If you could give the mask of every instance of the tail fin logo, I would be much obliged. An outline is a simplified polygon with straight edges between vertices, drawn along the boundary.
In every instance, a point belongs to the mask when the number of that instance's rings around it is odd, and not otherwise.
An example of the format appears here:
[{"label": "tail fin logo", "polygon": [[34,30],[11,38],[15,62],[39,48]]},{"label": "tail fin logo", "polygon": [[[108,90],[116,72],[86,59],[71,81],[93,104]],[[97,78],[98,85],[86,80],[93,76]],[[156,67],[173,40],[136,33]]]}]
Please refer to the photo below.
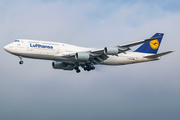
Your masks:
[{"label": "tail fin logo", "polygon": [[159,45],[159,41],[156,39],[149,42],[149,43],[152,49],[158,49]]}]

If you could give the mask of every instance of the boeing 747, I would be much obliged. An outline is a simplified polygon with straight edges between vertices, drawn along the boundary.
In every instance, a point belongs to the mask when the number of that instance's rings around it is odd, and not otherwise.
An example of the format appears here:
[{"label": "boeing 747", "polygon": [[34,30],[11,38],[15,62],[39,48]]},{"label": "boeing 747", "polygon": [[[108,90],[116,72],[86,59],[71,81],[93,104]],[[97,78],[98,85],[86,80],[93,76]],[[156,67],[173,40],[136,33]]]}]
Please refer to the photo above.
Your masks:
[{"label": "boeing 747", "polygon": [[[23,64],[22,57],[28,58],[39,59],[48,60],[52,60],[52,66],[54,69],[71,70],[76,70],[77,73],[81,72],[80,71],[80,67],[81,67],[86,71],[90,71],[95,69],[95,65],[101,64],[102,65],[122,65],[138,63],[143,62],[159,60],[161,56],[171,53],[172,51],[165,52],[157,54],[160,45],[164,34],[162,33],[157,33],[149,39],[147,39],[140,41],[128,44],[122,45],[103,47],[105,48],[100,49],[81,47],[76,46],[62,43],[34,40],[22,39],[17,39],[12,43],[9,44],[4,47],[4,50],[14,55],[19,56],[20,60],[19,64]],[[138,49],[132,52],[129,52],[130,48],[140,44],[142,44]]]}]

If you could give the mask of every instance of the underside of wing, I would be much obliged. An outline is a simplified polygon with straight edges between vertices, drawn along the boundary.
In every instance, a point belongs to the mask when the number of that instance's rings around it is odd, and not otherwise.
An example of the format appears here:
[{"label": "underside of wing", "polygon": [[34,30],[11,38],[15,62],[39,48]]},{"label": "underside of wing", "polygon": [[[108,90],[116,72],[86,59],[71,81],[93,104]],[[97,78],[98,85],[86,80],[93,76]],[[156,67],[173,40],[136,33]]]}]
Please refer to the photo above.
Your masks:
[{"label": "underside of wing", "polygon": [[109,57],[105,54],[103,53],[101,54],[99,54],[95,56],[93,55],[91,55],[90,62],[94,64],[98,64],[101,63]]},{"label": "underside of wing", "polygon": [[91,64],[98,64],[102,62],[108,58],[108,56],[106,54],[102,53],[92,53],[88,51],[84,52],[80,52],[69,54],[60,54],[55,56],[55,59],[58,61],[68,61],[68,62],[70,61],[76,63],[74,62],[78,62],[82,64],[90,63]]}]

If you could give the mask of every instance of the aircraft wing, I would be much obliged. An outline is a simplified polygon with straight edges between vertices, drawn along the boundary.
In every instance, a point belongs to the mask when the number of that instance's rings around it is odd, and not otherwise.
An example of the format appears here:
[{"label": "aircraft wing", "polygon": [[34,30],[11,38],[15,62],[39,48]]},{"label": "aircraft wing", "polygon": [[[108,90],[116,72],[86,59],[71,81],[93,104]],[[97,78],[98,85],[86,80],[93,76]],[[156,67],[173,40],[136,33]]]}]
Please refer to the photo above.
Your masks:
[{"label": "aircraft wing", "polygon": [[[97,49],[89,51],[83,51],[83,53],[88,53],[89,55],[89,59],[85,62],[89,61],[89,62],[94,64],[98,64],[102,62],[108,58],[108,55],[116,55],[120,53],[126,53],[124,52],[130,50],[130,47],[134,46],[147,42],[152,41],[152,40],[160,38],[161,37],[156,37],[154,38],[147,39],[140,41],[128,44],[115,46],[113,47],[106,47],[102,49]],[[76,57],[75,57],[78,52],[77,53],[73,53],[61,54],[55,56],[55,59],[62,59],[70,61],[78,62],[80,61],[76,61]],[[108,50],[114,51],[115,49],[116,53],[117,54],[111,53],[113,54],[107,54],[105,51],[105,49],[110,49]]]},{"label": "aircraft wing", "polygon": [[[87,52],[90,56],[88,61],[91,63],[96,64],[100,63],[107,59],[109,57],[104,53],[95,53],[97,54],[92,53],[89,51],[85,51],[86,54]],[[78,61],[76,61],[75,57],[76,53],[73,53],[69,54],[59,54],[55,56],[54,56],[56,60],[63,60],[67,61],[78,62]],[[79,61],[80,62],[84,63],[83,62],[83,61]]]},{"label": "aircraft wing", "polygon": [[[143,43],[151,41],[155,39],[162,38],[160,37],[155,37],[153,38],[147,39],[132,43],[122,45],[114,46],[117,47],[119,49],[119,53],[126,52],[124,51],[132,50],[129,48]],[[92,50],[91,53],[95,53],[100,54],[104,53],[104,49],[100,49],[98,50]]]},{"label": "aircraft wing", "polygon": [[59,60],[60,58],[60,60],[73,59],[75,58],[75,54],[77,53],[67,53],[65,54],[59,54],[54,56],[55,59]]},{"label": "aircraft wing", "polygon": [[[103,49],[93,50],[89,52],[92,57],[91,60],[94,64],[98,64],[98,63],[102,62],[108,58],[108,56],[105,52],[105,49],[108,49],[106,48]],[[143,43],[151,41],[155,39],[162,38],[160,37],[155,37],[153,38],[147,39],[132,43],[128,44],[115,46],[116,47],[113,47],[118,49],[118,54],[121,53],[125,53],[125,51],[132,50],[129,48]]]}]

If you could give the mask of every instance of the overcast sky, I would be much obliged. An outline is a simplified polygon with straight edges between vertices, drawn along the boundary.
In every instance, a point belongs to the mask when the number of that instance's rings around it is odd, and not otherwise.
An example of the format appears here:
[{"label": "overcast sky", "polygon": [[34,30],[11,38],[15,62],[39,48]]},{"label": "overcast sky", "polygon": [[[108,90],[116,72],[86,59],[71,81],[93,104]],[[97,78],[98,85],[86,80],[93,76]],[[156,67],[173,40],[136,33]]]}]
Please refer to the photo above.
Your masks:
[{"label": "overcast sky", "polygon": [[[180,34],[180,1],[178,0],[123,0],[38,0],[0,0],[0,52],[1,56],[0,69],[0,119],[5,120],[98,120],[180,120],[180,75],[179,71],[180,65],[180,42],[179,38]],[[51,65],[52,61],[48,61],[28,59],[24,58],[24,64],[19,66],[19,58],[4,51],[3,47],[18,38],[22,38],[60,42],[82,46],[102,48],[106,46],[119,45],[133,42],[149,38],[157,32],[165,33],[159,52],[174,50],[175,52],[164,57],[159,61],[122,66],[98,66],[96,70],[89,72],[82,71],[79,75],[74,71],[70,71],[54,70]],[[132,48],[134,51],[137,47]]]}]

